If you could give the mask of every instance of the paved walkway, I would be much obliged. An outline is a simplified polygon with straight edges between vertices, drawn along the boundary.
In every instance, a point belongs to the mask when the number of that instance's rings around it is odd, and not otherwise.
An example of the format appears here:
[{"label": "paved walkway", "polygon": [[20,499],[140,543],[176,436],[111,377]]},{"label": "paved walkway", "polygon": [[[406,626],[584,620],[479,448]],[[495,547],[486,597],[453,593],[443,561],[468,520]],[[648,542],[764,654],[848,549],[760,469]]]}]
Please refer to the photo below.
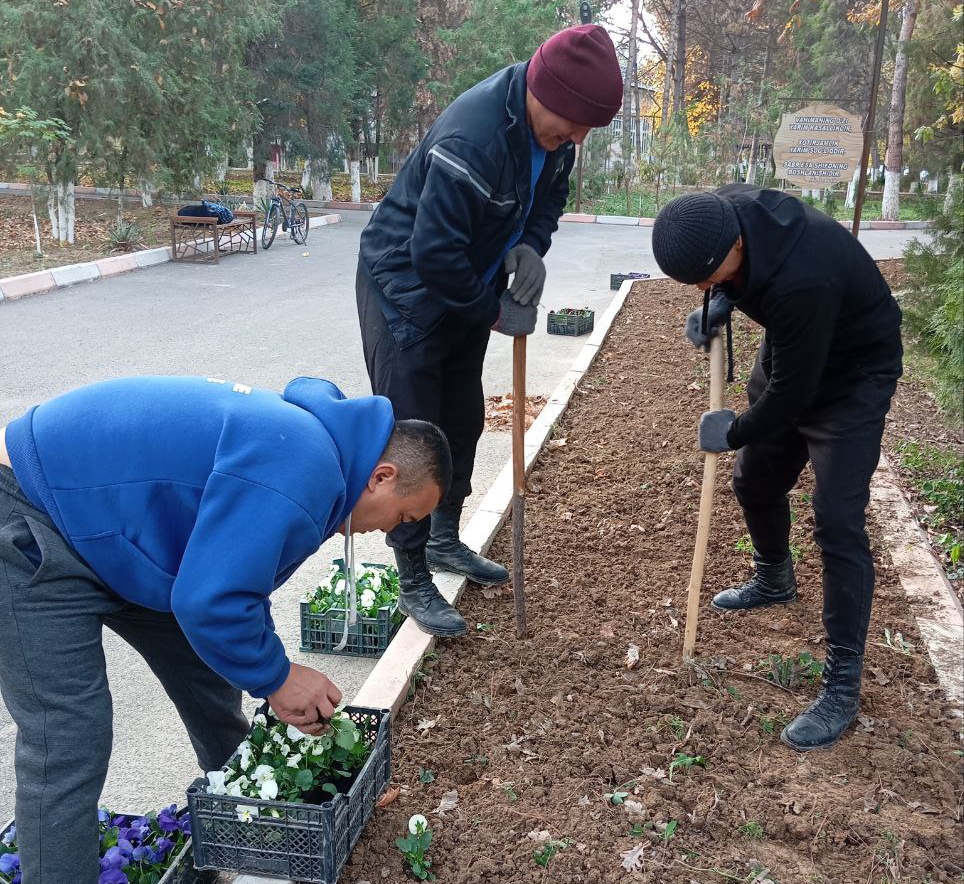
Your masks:
[{"label": "paved walkway", "polygon": [[[334,379],[349,396],[369,393],[354,303],[354,277],[359,235],[370,213],[344,211],[342,224],[313,231],[305,248],[283,239],[258,257],[234,256],[214,268],[171,264],[0,305],[0,423],[5,423],[33,404],[71,388],[105,378],[135,374],[189,374],[215,376],[280,390],[290,378],[304,373]],[[103,800],[114,808],[146,810],[183,799],[183,789],[198,773],[189,743],[171,705],[140,658],[110,632],[104,633],[115,708],[115,750]],[[544,302],[549,308],[589,306],[599,312],[610,302],[609,273],[635,270],[655,273],[648,228],[563,224],[548,259],[549,276]],[[277,628],[293,659],[324,670],[351,697],[374,665],[368,661],[299,654],[298,600],[340,550],[337,539],[326,544],[272,600]],[[540,311],[540,327],[529,342],[528,391],[548,395],[567,369],[583,341],[546,335],[544,311]],[[486,489],[510,454],[508,433],[491,433],[482,438],[475,478],[477,493]],[[484,376],[487,395],[511,390],[511,341],[493,334]],[[0,703],[0,780],[10,787],[0,791],[0,824],[13,812],[13,724]],[[914,233],[869,231],[860,236],[875,257],[897,257]],[[382,539],[372,535],[356,543],[361,561],[388,560]],[[680,303],[681,318],[692,305]]]}]

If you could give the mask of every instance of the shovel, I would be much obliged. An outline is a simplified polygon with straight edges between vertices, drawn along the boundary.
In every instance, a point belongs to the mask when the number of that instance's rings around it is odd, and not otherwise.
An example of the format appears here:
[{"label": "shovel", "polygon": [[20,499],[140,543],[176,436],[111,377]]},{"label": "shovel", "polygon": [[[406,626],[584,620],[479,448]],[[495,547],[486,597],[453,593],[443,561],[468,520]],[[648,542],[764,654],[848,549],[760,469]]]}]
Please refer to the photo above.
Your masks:
[{"label": "shovel", "polygon": [[515,605],[517,636],[521,638],[526,635],[526,610],[524,590],[524,555],[525,462],[524,453],[526,398],[526,335],[518,335],[513,338],[513,395],[512,428],[513,494],[512,500],[513,588]]},{"label": "shovel", "polygon": [[[698,526],[689,586],[683,648],[683,661],[687,662],[693,658],[696,640],[701,588],[705,563],[712,510],[718,453],[707,451],[704,455],[704,469],[701,490]],[[720,410],[723,405],[723,350],[721,337],[718,333],[711,339],[710,350],[710,411]]]}]

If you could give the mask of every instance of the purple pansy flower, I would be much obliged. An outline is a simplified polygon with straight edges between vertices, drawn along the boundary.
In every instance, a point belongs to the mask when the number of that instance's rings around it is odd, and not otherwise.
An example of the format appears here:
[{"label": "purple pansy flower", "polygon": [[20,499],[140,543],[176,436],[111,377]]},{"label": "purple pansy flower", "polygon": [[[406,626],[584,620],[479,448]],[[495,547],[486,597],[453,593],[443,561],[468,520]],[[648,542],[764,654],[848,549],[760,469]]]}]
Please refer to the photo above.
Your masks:
[{"label": "purple pansy flower", "polygon": [[172,804],[159,812],[157,819],[158,825],[164,832],[169,833],[179,830],[179,823],[176,814],[176,805]]},{"label": "purple pansy flower", "polygon": [[119,869],[108,869],[100,874],[98,880],[98,884],[129,884],[129,880],[126,874]]},{"label": "purple pansy flower", "polygon": [[20,869],[20,862],[18,853],[7,853],[0,856],[0,873],[8,876]]},{"label": "purple pansy flower", "polygon": [[119,869],[127,866],[129,862],[128,858],[117,845],[108,849],[101,860],[101,866],[103,870],[113,869]]},{"label": "purple pansy flower", "polygon": [[133,861],[138,862],[146,862],[151,863],[155,861],[153,850],[147,846],[139,846],[134,848],[132,856]]},{"label": "purple pansy flower", "polygon": [[101,824],[108,824],[110,821],[110,814],[105,808],[100,808],[98,811],[98,819]]},{"label": "purple pansy flower", "polygon": [[16,825],[11,825],[8,831],[4,835],[2,839],[2,843],[8,846],[12,844],[16,837]]},{"label": "purple pansy flower", "polygon": [[174,843],[171,839],[165,838],[159,838],[155,845],[155,851],[156,861],[162,861],[166,859],[168,852],[173,848]]}]

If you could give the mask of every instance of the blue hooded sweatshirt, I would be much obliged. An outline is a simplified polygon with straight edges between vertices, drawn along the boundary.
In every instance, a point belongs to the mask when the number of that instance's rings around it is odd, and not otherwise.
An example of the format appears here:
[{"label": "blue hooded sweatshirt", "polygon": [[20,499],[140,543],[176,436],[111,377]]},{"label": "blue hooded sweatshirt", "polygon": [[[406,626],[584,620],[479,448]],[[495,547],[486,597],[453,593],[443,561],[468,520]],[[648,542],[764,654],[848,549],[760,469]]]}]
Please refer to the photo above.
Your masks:
[{"label": "blue hooded sweatshirt", "polygon": [[160,611],[172,611],[198,656],[230,683],[261,698],[275,691],[286,679],[291,666],[271,621],[269,596],[342,524],[357,502],[391,434],[395,422],[389,400],[375,396],[348,400],[330,381],[297,377],[279,394],[213,378],[143,377],[107,381],[75,390],[36,407],[7,427],[6,442],[14,473],[25,495],[54,521],[62,535],[111,590],[130,602]]}]

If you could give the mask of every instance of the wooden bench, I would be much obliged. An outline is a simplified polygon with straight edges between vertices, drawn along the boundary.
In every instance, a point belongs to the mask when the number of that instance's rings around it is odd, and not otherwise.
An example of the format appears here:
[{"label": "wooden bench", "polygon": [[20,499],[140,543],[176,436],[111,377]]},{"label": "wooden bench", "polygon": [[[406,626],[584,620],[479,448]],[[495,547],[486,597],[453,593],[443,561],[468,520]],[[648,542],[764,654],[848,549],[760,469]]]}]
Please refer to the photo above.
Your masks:
[{"label": "wooden bench", "polygon": [[219,264],[220,254],[241,253],[257,254],[256,212],[236,210],[232,221],[226,224],[219,224],[216,217],[179,216],[175,210],[170,216],[171,248],[173,261]]}]

